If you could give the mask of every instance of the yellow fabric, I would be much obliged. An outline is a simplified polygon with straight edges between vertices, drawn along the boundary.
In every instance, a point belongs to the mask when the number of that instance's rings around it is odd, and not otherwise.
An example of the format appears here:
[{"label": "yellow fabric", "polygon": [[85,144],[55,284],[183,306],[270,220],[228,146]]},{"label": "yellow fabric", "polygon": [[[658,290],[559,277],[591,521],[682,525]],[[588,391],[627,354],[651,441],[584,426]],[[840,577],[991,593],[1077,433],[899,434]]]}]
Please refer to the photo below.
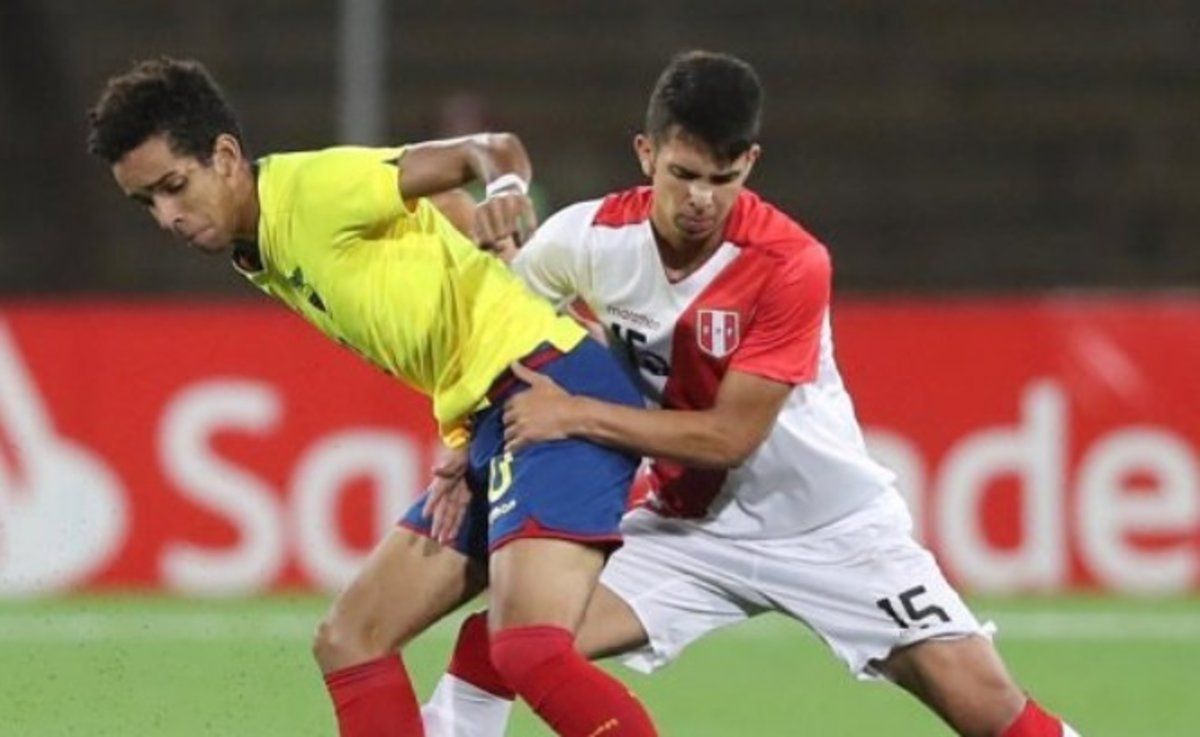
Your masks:
[{"label": "yellow fabric", "polygon": [[424,198],[406,205],[397,186],[404,148],[339,147],[320,151],[272,155],[261,160],[258,179],[260,210],[258,245],[263,271],[243,273],[258,287],[287,304],[330,337],[352,349],[383,370],[430,396],[444,439],[456,447],[466,442],[465,419],[486,403],[487,388],[508,365],[545,342],[567,352],[583,338],[583,330],[532,293],[495,258],[481,252]]}]

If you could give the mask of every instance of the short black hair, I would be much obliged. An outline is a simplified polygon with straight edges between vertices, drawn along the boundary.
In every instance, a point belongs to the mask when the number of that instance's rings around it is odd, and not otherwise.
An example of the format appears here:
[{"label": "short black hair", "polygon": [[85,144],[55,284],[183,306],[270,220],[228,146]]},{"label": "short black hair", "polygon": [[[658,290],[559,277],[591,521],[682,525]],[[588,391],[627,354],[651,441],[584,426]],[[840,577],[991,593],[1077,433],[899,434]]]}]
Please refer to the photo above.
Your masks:
[{"label": "short black hair", "polygon": [[659,77],[651,95],[646,117],[646,133],[656,141],[664,141],[676,126],[707,144],[720,159],[732,161],[749,149],[757,140],[761,126],[763,91],[758,75],[750,64],[729,54],[693,50],[676,55]]},{"label": "short black hair", "polygon": [[111,165],[152,136],[164,133],[175,154],[192,156],[205,163],[210,160],[216,138],[222,134],[231,134],[245,148],[241,127],[234,112],[213,78],[202,64],[193,60],[180,60],[164,56],[138,62],[127,72],[109,79],[96,104],[88,113],[89,127],[88,150]]}]

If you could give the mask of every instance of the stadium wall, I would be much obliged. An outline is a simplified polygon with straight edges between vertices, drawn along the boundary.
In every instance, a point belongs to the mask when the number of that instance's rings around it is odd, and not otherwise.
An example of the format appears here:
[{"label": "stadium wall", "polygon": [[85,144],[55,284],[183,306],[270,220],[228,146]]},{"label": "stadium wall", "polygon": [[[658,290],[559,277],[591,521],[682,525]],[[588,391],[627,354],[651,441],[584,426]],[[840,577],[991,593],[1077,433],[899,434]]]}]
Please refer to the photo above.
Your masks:
[{"label": "stadium wall", "polygon": [[[0,309],[0,596],[36,595],[75,590],[152,589],[199,596],[341,586],[423,483],[436,442],[426,401],[324,339],[297,318],[268,305],[129,301],[10,304]],[[990,592],[1094,589],[1153,594],[1200,590],[1200,353],[1200,298],[1160,297],[842,300],[833,307],[838,357],[876,457],[894,470],[914,515],[916,534],[934,548],[953,579],[968,590]]]}]

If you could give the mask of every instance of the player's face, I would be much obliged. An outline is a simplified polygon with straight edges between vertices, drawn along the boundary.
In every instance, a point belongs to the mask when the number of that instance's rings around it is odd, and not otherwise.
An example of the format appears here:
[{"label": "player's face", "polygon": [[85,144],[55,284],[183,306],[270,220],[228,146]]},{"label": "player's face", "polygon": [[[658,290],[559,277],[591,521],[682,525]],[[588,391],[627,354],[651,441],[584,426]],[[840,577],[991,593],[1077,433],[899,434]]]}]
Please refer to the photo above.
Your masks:
[{"label": "player's face", "polygon": [[220,252],[232,244],[241,207],[235,196],[233,177],[240,155],[235,139],[229,136],[219,136],[209,163],[204,163],[192,156],[180,155],[173,151],[166,136],[161,134],[150,137],[129,152],[113,165],[112,172],[118,184],[128,197],[144,206],[161,227],[198,250],[210,253]]},{"label": "player's face", "polygon": [[703,244],[720,235],[727,217],[760,153],[757,143],[732,162],[720,160],[707,145],[677,128],[662,141],[656,142],[642,134],[635,139],[635,147],[644,172],[651,178],[654,196],[653,222],[660,235],[676,245]]}]

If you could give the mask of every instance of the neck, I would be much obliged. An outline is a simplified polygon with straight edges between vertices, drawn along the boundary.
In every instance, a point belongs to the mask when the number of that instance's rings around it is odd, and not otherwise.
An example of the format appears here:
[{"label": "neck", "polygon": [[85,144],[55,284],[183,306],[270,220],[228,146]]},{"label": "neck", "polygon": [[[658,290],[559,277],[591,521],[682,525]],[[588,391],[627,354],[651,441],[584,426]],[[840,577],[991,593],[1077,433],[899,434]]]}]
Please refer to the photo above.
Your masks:
[{"label": "neck", "polygon": [[672,228],[662,226],[653,215],[651,223],[662,262],[669,278],[675,280],[683,278],[704,264],[717,249],[723,240],[723,228],[717,228],[705,239],[692,241],[669,237],[665,234],[674,232]]},{"label": "neck", "polygon": [[246,162],[238,177],[236,185],[236,196],[240,205],[237,217],[237,223],[234,233],[234,240],[253,242],[257,241],[260,209],[257,187],[257,168]]}]

